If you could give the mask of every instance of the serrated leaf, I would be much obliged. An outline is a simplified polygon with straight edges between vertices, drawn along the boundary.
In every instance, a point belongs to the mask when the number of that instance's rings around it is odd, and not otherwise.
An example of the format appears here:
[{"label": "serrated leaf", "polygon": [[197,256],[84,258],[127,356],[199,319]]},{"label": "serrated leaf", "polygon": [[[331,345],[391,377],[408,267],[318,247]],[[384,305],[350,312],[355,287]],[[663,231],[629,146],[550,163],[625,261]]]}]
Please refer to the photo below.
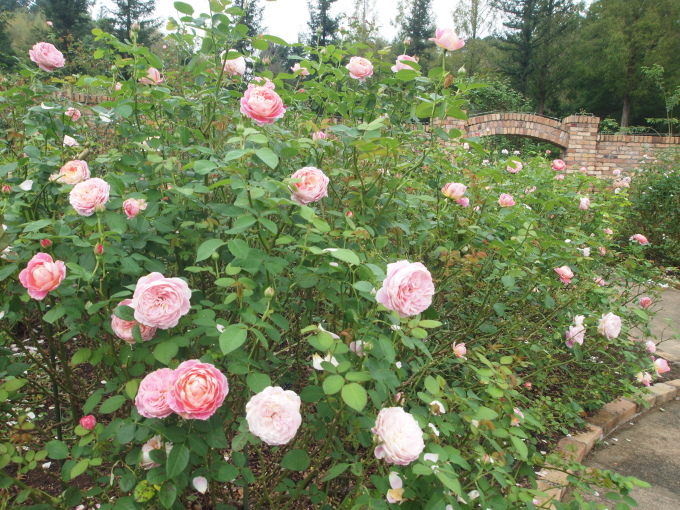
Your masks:
[{"label": "serrated leaf", "polygon": [[246,259],[249,257],[250,249],[246,241],[239,239],[232,239],[228,244],[228,248],[235,258]]},{"label": "serrated leaf", "polygon": [[85,362],[90,359],[91,353],[92,353],[91,349],[87,348],[80,348],[72,357],[71,363],[74,365],[77,365]]}]

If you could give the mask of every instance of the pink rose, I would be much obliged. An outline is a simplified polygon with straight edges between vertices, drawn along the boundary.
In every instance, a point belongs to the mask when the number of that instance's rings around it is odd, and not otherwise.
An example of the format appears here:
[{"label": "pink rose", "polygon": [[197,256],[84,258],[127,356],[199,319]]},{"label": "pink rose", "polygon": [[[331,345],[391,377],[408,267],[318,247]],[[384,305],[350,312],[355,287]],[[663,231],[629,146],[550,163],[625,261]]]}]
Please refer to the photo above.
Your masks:
[{"label": "pink rose", "polygon": [[601,277],[600,276],[597,276],[593,277],[593,280],[596,284],[600,286],[604,286],[606,285],[606,281]]},{"label": "pink rose", "polygon": [[585,333],[585,327],[583,326],[584,316],[578,315],[573,318],[574,325],[570,327],[566,334],[566,341],[565,343],[568,348],[573,348],[574,344],[577,343],[583,345]]},{"label": "pink rose", "polygon": [[65,62],[63,55],[55,46],[49,43],[41,42],[37,42],[29,52],[30,59],[37,64],[40,69],[49,72],[53,71],[64,66]]},{"label": "pink rose", "polygon": [[164,80],[159,70],[155,68],[151,67],[148,68],[146,77],[140,78],[139,81],[140,83],[150,85],[158,85],[164,82]]},{"label": "pink rose", "polygon": [[373,74],[373,66],[370,61],[362,57],[355,56],[351,58],[349,63],[346,67],[349,71],[351,77],[358,80],[362,82]]},{"label": "pink rose", "polygon": [[651,354],[653,354],[656,352],[657,348],[656,344],[651,340],[650,340],[646,342],[645,347],[647,352]]},{"label": "pink rose", "polygon": [[167,395],[167,401],[170,408],[185,419],[193,419],[206,420],[210,418],[222,404],[229,391],[227,378],[216,368],[212,364],[203,363],[198,360],[189,360],[182,363],[174,370],[170,384],[170,389]]},{"label": "pink rose", "polygon": [[140,415],[147,418],[164,418],[170,415],[173,411],[166,400],[173,380],[173,370],[168,368],[163,368],[150,373],[141,381],[135,400],[135,405]]},{"label": "pink rose", "polygon": [[110,185],[100,178],[93,178],[77,183],[71,191],[69,197],[69,201],[77,213],[82,216],[90,216],[97,211],[103,211],[106,203],[109,198]]},{"label": "pink rose", "polygon": [[364,349],[365,343],[365,342],[361,340],[356,340],[358,341],[351,341],[348,348],[358,356],[364,356],[368,354]]},{"label": "pink rose", "polygon": [[140,466],[144,469],[148,470],[161,465],[151,460],[150,453],[153,450],[166,448],[165,449],[168,456],[174,444],[170,443],[164,443],[160,435],[156,435],[149,439],[142,447],[142,453],[140,462]]},{"label": "pink rose", "polygon": [[431,304],[435,289],[431,274],[421,262],[409,263],[406,259],[395,263],[387,264],[387,275],[380,290],[376,293],[376,301],[390,310],[395,311],[402,317],[406,317],[416,315],[426,310]]},{"label": "pink rose", "polygon": [[324,140],[328,137],[327,136],[323,131],[317,131],[312,134],[312,140],[316,142],[316,141],[320,140]]},{"label": "pink rose", "polygon": [[256,87],[246,89],[243,96],[240,100],[241,107],[240,108],[241,113],[254,120],[260,126],[273,123],[278,119],[283,117],[286,110],[279,95],[273,90],[269,88],[256,86]]},{"label": "pink rose", "polygon": [[621,331],[622,323],[620,317],[610,312],[611,313],[603,314],[599,322],[598,328],[598,332],[602,335],[611,340],[618,337]]},{"label": "pink rose", "polygon": [[[134,344],[135,342],[132,331],[135,325],[139,325],[141,337],[144,342],[152,339],[155,336],[157,328],[140,324],[136,321],[126,321],[113,315],[111,317],[111,326],[114,333],[117,337],[130,344]],[[119,306],[131,306],[133,301],[130,299],[126,299],[119,303]]]},{"label": "pink rose", "polygon": [[510,425],[519,427],[521,423],[521,420],[525,418],[523,414],[519,408],[514,408],[513,410],[514,414],[512,415],[511,416],[511,420]]},{"label": "pink rose", "polygon": [[652,376],[648,372],[644,372],[644,373],[645,374],[641,373],[636,374],[636,378],[638,382],[643,384],[646,386],[650,386],[652,381]]},{"label": "pink rose", "polygon": [[507,166],[506,170],[510,173],[511,173],[515,174],[519,172],[523,169],[523,164],[519,161],[511,160],[511,164]]},{"label": "pink rose", "polygon": [[292,184],[291,190],[292,192],[291,199],[302,205],[306,205],[320,200],[324,197],[328,196],[327,189],[329,183],[329,179],[320,169],[313,167],[305,167],[296,171],[290,178],[300,179],[300,182]]},{"label": "pink rose", "polygon": [[391,489],[387,491],[386,499],[388,503],[394,504],[402,502],[406,500],[403,496],[404,491],[403,486],[403,482],[398,473],[393,471],[389,473],[388,478],[390,485]]},{"label": "pink rose", "polygon": [[515,202],[512,196],[508,194],[504,193],[502,194],[501,194],[499,198],[498,203],[501,207],[510,207],[515,205]]},{"label": "pink rose", "polygon": [[457,200],[458,204],[462,206],[463,207],[468,207],[469,205],[469,198],[465,197],[463,197]]},{"label": "pink rose", "polygon": [[456,357],[464,359],[466,359],[465,355],[467,351],[465,343],[459,343],[453,342],[452,347],[454,353]]},{"label": "pink rose", "polygon": [[46,21],[46,24],[50,27],[54,26],[53,25],[53,22],[51,21]]},{"label": "pink rose", "polygon": [[610,228],[605,228],[604,227],[603,232],[608,235],[613,235],[613,230]]},{"label": "pink rose", "polygon": [[588,197],[582,197],[580,200],[579,205],[579,209],[583,211],[589,210],[590,206],[590,201]]},{"label": "pink rose", "polygon": [[132,306],[135,310],[135,319],[141,324],[166,330],[176,326],[180,318],[188,313],[190,307],[191,291],[185,281],[179,278],[167,278],[158,272],[154,272],[139,279],[134,293]]},{"label": "pink rose", "polygon": [[465,40],[459,39],[454,31],[449,28],[444,29],[436,28],[435,37],[427,39],[433,42],[438,46],[449,51],[454,51],[462,48],[465,44]]},{"label": "pink rose", "polygon": [[403,61],[408,61],[417,62],[417,58],[407,55],[398,55],[395,65],[390,68],[395,73],[401,70],[413,70],[413,67]]},{"label": "pink rose", "polygon": [[301,403],[300,397],[292,391],[270,386],[252,397],[246,406],[246,419],[250,432],[270,446],[286,444],[293,439],[302,422],[300,411]]},{"label": "pink rose", "polygon": [[607,252],[607,251],[604,247],[600,246],[599,248],[598,246],[598,250],[601,256],[605,256]]},{"label": "pink rose", "polygon": [[87,430],[92,431],[95,427],[97,422],[95,417],[92,415],[87,415],[82,417],[79,421],[80,426]]},{"label": "pink rose", "polygon": [[120,91],[122,88],[122,83],[118,82],[117,82],[114,87],[115,92],[116,91]]},{"label": "pink rose", "polygon": [[613,175],[617,177],[621,174],[621,170],[620,169],[616,169],[614,170],[613,171]]},{"label": "pink rose", "polygon": [[649,297],[645,296],[645,297],[640,298],[639,302],[639,306],[642,308],[648,308],[652,303],[652,299]]},{"label": "pink rose", "polygon": [[76,184],[84,181],[90,178],[90,172],[86,161],[78,160],[73,160],[62,166],[58,173],[50,176],[49,180],[65,184]]},{"label": "pink rose", "polygon": [[389,464],[408,465],[418,459],[425,446],[422,434],[422,430],[413,416],[400,407],[389,407],[381,410],[377,417],[375,425],[372,429],[372,433],[376,435],[379,443],[374,452],[376,458],[383,459]]},{"label": "pink rose", "polygon": [[553,170],[558,171],[562,171],[566,168],[566,164],[563,160],[559,159],[554,159],[556,160],[553,160],[551,165]]},{"label": "pink rose", "polygon": [[80,119],[81,115],[81,113],[79,110],[72,107],[69,107],[65,113],[65,115],[71,117],[72,121],[76,121]]},{"label": "pink rose", "polygon": [[457,200],[461,199],[467,190],[467,186],[461,183],[450,182],[450,183],[445,184],[441,191],[446,196],[452,199]]},{"label": "pink rose", "polygon": [[20,282],[28,291],[29,296],[34,299],[41,300],[51,291],[57,289],[66,276],[66,268],[63,261],[53,261],[52,257],[46,253],[37,253],[29,262],[26,268],[21,271],[19,275]]},{"label": "pink rose", "polygon": [[658,358],[654,361],[654,365],[657,375],[657,376],[661,377],[661,373],[662,374],[671,370],[668,364],[667,360],[666,360],[662,358]]},{"label": "pink rose", "polygon": [[[231,77],[236,76],[241,76],[245,73],[246,69],[246,62],[244,56],[240,56],[236,58],[223,61],[223,68],[225,73]],[[224,56],[227,52],[226,52],[221,55]]]},{"label": "pink rose", "polygon": [[63,145],[71,147],[75,147],[79,146],[79,144],[73,137],[66,135],[65,135],[63,139]]},{"label": "pink rose", "polygon": [[574,273],[572,271],[569,266],[566,265],[558,268],[553,269],[558,273],[560,281],[564,284],[567,285],[571,283],[571,279],[574,277]]},{"label": "pink rose", "polygon": [[630,240],[639,242],[639,244],[644,246],[645,245],[649,244],[648,240],[644,235],[640,234],[635,234],[628,239]]},{"label": "pink rose", "polygon": [[144,210],[148,207],[145,199],[140,199],[130,198],[123,201],[123,209],[128,218],[128,219],[132,219],[138,215],[140,211]]},{"label": "pink rose", "polygon": [[564,180],[565,176],[563,174],[560,174],[556,175],[555,179],[560,181],[563,180]]},{"label": "pink rose", "polygon": [[580,172],[586,174],[588,170],[587,167],[583,166],[579,169]]},{"label": "pink rose", "polygon": [[302,76],[306,76],[310,74],[307,68],[303,67],[301,67],[299,62],[296,62],[291,68],[292,72],[294,73],[298,72]]}]

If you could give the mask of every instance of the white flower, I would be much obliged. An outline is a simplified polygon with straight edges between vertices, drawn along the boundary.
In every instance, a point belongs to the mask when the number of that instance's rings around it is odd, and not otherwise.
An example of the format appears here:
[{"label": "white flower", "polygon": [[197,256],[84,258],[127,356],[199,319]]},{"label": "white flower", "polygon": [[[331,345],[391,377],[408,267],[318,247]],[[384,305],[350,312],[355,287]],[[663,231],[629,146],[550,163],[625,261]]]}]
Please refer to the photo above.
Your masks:
[{"label": "white flower", "polygon": [[216,329],[221,333],[225,331],[226,327],[222,325],[218,324],[216,324]]},{"label": "white flower", "polygon": [[445,409],[444,405],[440,402],[436,400],[433,400],[429,405],[431,413],[437,415],[445,414]]},{"label": "white flower", "polygon": [[395,363],[396,367],[400,369],[402,368],[402,362],[399,361]]},{"label": "white flower", "polygon": [[428,427],[430,427],[436,436],[439,437],[440,433],[437,428],[436,428],[434,424],[430,423],[428,423]]},{"label": "white flower", "polygon": [[325,332],[329,334],[333,339],[339,339],[341,338],[337,335],[324,329],[322,325],[319,324],[317,327],[318,331]]},{"label": "white flower", "polygon": [[20,184],[19,187],[21,189],[25,191],[30,191],[32,187],[34,181],[32,180],[26,180]]},{"label": "white flower", "polygon": [[329,362],[335,366],[339,366],[339,363],[334,356],[329,353],[326,357],[322,358],[319,354],[315,353],[312,358],[312,362],[313,366],[316,370],[323,371],[324,369],[321,364],[323,362]]},{"label": "white flower", "polygon": [[208,487],[208,484],[206,478],[201,476],[196,476],[192,481],[192,483],[195,489],[199,492],[203,494],[207,491]]}]

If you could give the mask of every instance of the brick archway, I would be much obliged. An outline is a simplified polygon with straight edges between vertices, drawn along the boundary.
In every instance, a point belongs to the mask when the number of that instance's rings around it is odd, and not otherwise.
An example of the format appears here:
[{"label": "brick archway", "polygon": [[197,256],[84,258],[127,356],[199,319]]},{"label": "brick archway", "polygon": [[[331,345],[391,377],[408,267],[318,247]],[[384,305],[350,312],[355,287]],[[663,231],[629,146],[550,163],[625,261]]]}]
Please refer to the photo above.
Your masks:
[{"label": "brick archway", "polygon": [[569,131],[564,129],[562,122],[548,117],[533,114],[513,113],[489,113],[470,117],[466,123],[465,128],[467,137],[478,136],[505,135],[523,136],[536,140],[550,143],[564,150],[568,149],[569,137]]}]

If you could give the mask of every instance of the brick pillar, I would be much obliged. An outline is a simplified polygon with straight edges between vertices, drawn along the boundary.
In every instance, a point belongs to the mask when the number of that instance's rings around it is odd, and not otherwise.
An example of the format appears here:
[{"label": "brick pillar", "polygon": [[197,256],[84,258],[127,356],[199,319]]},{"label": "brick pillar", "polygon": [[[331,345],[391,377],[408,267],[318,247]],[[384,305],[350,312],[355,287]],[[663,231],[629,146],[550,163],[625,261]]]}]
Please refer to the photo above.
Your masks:
[{"label": "brick pillar", "polygon": [[597,175],[601,173],[597,159],[597,135],[600,118],[591,116],[571,115],[562,120],[562,128],[569,133],[568,147],[562,157],[567,164],[567,170],[570,172],[577,171],[580,167],[584,166],[588,168],[590,174]]}]

